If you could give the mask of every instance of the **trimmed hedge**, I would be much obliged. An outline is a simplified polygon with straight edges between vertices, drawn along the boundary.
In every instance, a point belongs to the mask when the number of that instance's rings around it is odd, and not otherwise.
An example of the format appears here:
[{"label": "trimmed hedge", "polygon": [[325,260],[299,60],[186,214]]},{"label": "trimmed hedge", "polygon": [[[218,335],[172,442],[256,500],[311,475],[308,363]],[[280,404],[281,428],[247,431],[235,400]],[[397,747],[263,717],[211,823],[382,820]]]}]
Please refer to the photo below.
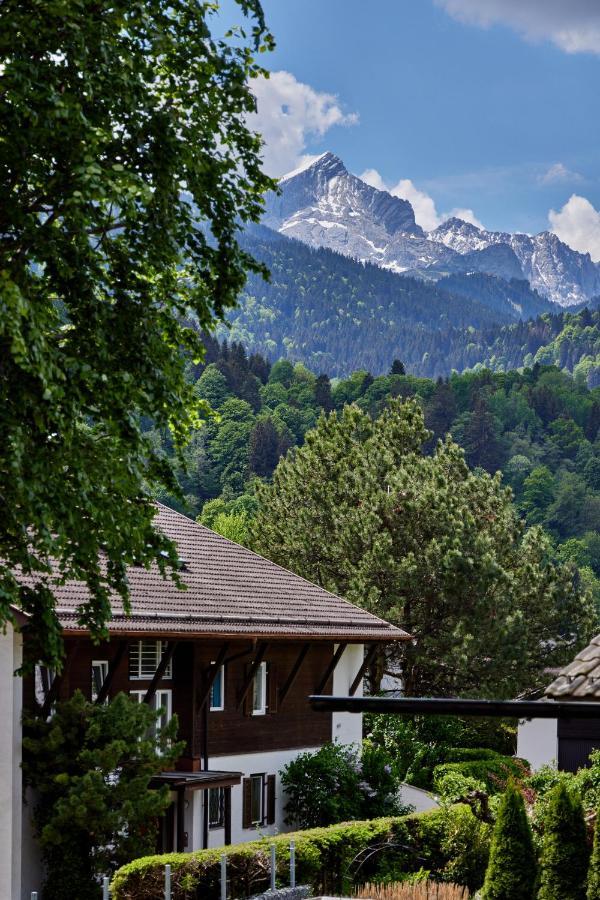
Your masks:
[{"label": "trimmed hedge", "polygon": [[[379,878],[396,879],[402,874],[426,869],[440,880],[464,884],[471,890],[477,890],[483,882],[489,849],[490,827],[480,822],[468,806],[460,805],[417,815],[346,823],[271,837],[243,844],[188,853],[175,853],[141,858],[121,868],[114,876],[111,896],[116,900],[164,900],[164,864],[171,864],[173,900],[189,900],[201,896],[205,900],[218,900],[220,893],[220,857],[224,852],[228,857],[229,896],[247,897],[269,887],[269,846],[275,843],[279,883],[288,884],[289,868],[289,842],[293,838],[296,848],[296,883],[311,885],[316,894],[341,894],[352,886],[355,879],[362,882]],[[374,854],[364,852],[376,846],[380,849]]]},{"label": "trimmed hedge", "polygon": [[489,793],[494,794],[503,792],[509,779],[513,777],[519,780],[529,774],[529,766],[526,761],[516,757],[509,757],[497,754],[484,758],[477,758],[459,762],[448,762],[435,767],[433,775],[434,790],[444,776],[455,773],[474,778],[483,783]]}]

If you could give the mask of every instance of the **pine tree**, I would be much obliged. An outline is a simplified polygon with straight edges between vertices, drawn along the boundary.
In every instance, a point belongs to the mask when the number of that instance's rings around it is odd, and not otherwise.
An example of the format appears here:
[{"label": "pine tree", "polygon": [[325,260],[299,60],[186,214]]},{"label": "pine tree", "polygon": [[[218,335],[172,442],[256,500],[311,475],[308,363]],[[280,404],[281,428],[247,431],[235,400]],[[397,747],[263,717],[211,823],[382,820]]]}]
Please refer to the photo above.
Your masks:
[{"label": "pine tree", "polygon": [[320,374],[317,378],[314,386],[315,402],[320,407],[327,413],[333,409],[333,403],[331,393],[331,386],[329,376],[326,374]]},{"label": "pine tree", "polygon": [[600,809],[596,814],[593,847],[588,873],[587,884],[587,900],[600,900]]},{"label": "pine tree", "polygon": [[390,371],[390,375],[399,375],[404,376],[406,373],[405,367],[402,361],[398,359],[394,359]]},{"label": "pine tree", "polygon": [[551,792],[543,824],[544,830],[540,863],[540,886],[537,900],[585,900],[586,892],[585,884],[589,853],[586,842],[586,832],[582,805],[578,794],[570,793],[564,783],[560,782]]},{"label": "pine tree", "polygon": [[509,784],[501,801],[493,833],[489,860],[482,895],[483,900],[529,900],[534,897],[536,874],[536,860],[531,831],[521,794],[513,783]]},{"label": "pine tree", "polygon": [[261,477],[270,477],[277,463],[279,456],[278,448],[279,442],[279,437],[274,425],[270,419],[264,419],[256,422],[250,435],[249,444],[249,463],[250,471]]}]

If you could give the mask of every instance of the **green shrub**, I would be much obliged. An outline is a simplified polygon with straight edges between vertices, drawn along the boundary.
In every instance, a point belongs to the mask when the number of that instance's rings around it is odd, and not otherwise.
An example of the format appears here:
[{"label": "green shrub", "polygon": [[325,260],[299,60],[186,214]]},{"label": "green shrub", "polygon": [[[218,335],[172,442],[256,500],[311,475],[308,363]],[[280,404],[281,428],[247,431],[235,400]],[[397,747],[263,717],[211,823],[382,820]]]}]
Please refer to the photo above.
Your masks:
[{"label": "green shrub", "polygon": [[528,821],[522,796],[513,783],[510,782],[501,800],[491,842],[489,861],[482,893],[483,900],[529,900],[533,899],[536,877],[536,861],[531,830]]},{"label": "green shrub", "polygon": [[282,780],[288,799],[286,806],[287,824],[308,828],[331,825],[343,821],[402,814],[409,810],[399,802],[399,780],[395,774],[393,760],[384,748],[364,740],[360,757],[358,748],[334,743],[325,744],[317,751],[300,754],[282,770]]},{"label": "green shrub", "polygon": [[597,812],[594,830],[593,848],[589,866],[587,882],[587,900],[600,900],[600,812]]},{"label": "green shrub", "polygon": [[446,776],[452,773],[473,779],[484,784],[486,790],[491,794],[501,793],[505,790],[508,780],[512,777],[520,780],[529,775],[528,763],[518,758],[497,755],[484,759],[474,759],[462,762],[451,762],[436,766],[433,775],[434,790],[438,790],[438,786]]},{"label": "green shrub", "polygon": [[543,823],[544,829],[540,862],[540,879],[539,900],[585,900],[585,885],[588,862],[588,852],[582,804],[578,794],[569,790],[564,782],[560,782],[552,789]]},{"label": "green shrub", "polygon": [[289,842],[293,838],[296,848],[297,882],[311,885],[315,893],[339,894],[350,889],[354,880],[380,880],[383,876],[393,880],[424,869],[443,881],[462,883],[474,891],[481,885],[487,862],[490,828],[476,819],[468,807],[460,806],[418,815],[346,823],[271,837],[258,841],[211,850],[141,858],[120,869],[113,880],[111,896],[116,900],[163,900],[165,863],[171,864],[173,900],[187,900],[200,895],[205,900],[216,900],[220,895],[220,855],[227,854],[231,897],[245,897],[268,887],[268,846],[275,843],[278,878],[282,884],[288,884],[289,862]]}]

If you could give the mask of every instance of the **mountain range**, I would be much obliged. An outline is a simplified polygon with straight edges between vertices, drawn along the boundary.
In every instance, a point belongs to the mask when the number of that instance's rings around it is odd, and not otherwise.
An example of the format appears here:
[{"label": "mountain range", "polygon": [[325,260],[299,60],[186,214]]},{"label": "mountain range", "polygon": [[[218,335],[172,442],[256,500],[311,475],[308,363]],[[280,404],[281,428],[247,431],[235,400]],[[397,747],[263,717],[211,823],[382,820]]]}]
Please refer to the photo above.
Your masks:
[{"label": "mountain range", "polygon": [[594,263],[589,255],[576,252],[551,232],[545,231],[533,236],[489,231],[457,218],[450,218],[433,231],[425,232],[416,222],[413,208],[408,201],[373,187],[348,171],[341,160],[328,151],[310,163],[284,176],[279,183],[279,193],[269,195],[263,220],[265,226],[314,247],[327,248],[362,262],[368,262],[396,273],[436,281],[454,274],[481,273],[507,280],[527,280],[532,288],[549,301],[564,307],[586,303],[600,293],[600,265]]}]

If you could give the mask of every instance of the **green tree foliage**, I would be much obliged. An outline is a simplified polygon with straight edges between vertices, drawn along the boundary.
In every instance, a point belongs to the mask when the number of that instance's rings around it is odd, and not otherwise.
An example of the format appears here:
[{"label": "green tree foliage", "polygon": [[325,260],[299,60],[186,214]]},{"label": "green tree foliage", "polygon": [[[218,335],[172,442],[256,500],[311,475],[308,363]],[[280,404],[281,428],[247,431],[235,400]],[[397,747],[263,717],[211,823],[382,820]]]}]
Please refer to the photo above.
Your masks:
[{"label": "green tree foliage", "polygon": [[514,784],[510,782],[500,804],[492,836],[489,861],[482,893],[483,900],[531,900],[535,896],[536,868],[536,859],[531,830],[527,817],[522,796]]},{"label": "green tree foliage", "polygon": [[593,847],[588,870],[586,900],[600,900],[600,815],[596,811],[596,816],[594,830]]},{"label": "green tree foliage", "polygon": [[285,766],[282,772],[282,783],[286,792],[286,822],[303,828],[325,826],[349,820],[401,814],[403,810],[398,799],[399,785],[397,777],[394,773],[392,758],[383,747],[364,741],[361,749],[334,743],[326,744],[317,751],[303,753]]},{"label": "green tree foliage", "polygon": [[184,746],[175,742],[177,724],[176,717],[162,730],[156,731],[157,713],[122,693],[106,706],[90,703],[77,691],[71,699],[57,703],[53,716],[47,722],[29,715],[24,722],[23,767],[25,784],[35,788],[34,824],[39,838],[46,870],[44,897],[50,900],[99,900],[98,877],[110,874],[126,862],[154,851],[159,818],[170,802],[168,788],[149,789],[150,779],[175,761]]},{"label": "green tree foliage", "polygon": [[585,900],[586,892],[586,877],[589,854],[586,841],[586,831],[581,800],[577,793],[568,789],[564,781],[560,781],[550,792],[543,823],[542,849],[540,859],[540,884],[538,894],[539,900]]},{"label": "green tree foliage", "polygon": [[[252,54],[272,46],[258,0],[238,0],[240,17],[248,19],[247,29],[225,38],[212,38],[210,29],[218,4],[128,0],[31,5],[9,0],[0,8],[0,359],[0,492],[3,510],[0,531],[0,624],[14,602],[31,614],[28,646],[35,657],[56,659],[61,651],[48,560],[55,558],[62,577],[84,580],[91,592],[79,619],[95,636],[103,632],[113,591],[127,601],[126,565],[155,560],[165,569],[164,551],[175,566],[175,550],[152,530],[153,507],[144,483],[158,481],[176,489],[170,465],[142,432],[143,416],[172,431],[175,443],[182,444],[202,409],[184,373],[184,356],[200,357],[203,349],[196,329],[186,324],[185,315],[206,328],[236,301],[248,271],[262,269],[237,243],[239,225],[260,218],[263,192],[274,184],[261,171],[260,137],[247,128],[247,115],[256,108],[250,80],[262,72]],[[34,577],[38,587],[21,587],[12,574],[18,567]]]},{"label": "green tree foliage", "polygon": [[404,628],[417,640],[399,645],[396,652],[402,668],[406,693],[427,694],[469,692],[506,695],[542,682],[550,659],[561,661],[571,657],[573,633],[578,644],[590,635],[591,601],[574,580],[571,568],[552,562],[551,545],[540,529],[525,530],[511,503],[510,492],[501,486],[500,477],[469,472],[459,447],[447,439],[428,458],[421,449],[428,436],[418,403],[393,401],[375,422],[355,405],[321,420],[300,449],[280,462],[271,484],[258,486],[259,512],[253,526],[254,547],[261,553]]}]

